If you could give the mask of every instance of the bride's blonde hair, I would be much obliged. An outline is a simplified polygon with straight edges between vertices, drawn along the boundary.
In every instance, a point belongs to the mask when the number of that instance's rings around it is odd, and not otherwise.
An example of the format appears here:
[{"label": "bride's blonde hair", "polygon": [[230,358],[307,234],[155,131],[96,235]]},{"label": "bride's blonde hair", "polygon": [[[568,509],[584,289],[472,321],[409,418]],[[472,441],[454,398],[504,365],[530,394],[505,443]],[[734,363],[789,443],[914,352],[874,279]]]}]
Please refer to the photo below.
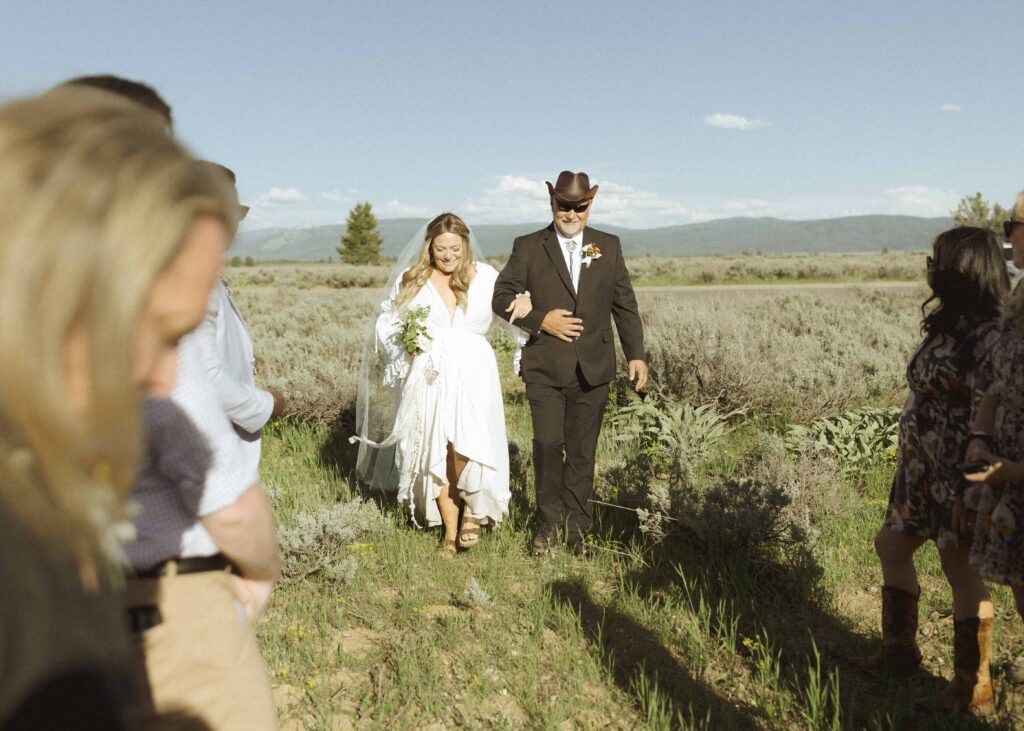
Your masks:
[{"label": "bride's blonde hair", "polygon": [[454,213],[445,212],[433,219],[427,226],[423,247],[417,260],[402,276],[401,287],[395,302],[400,308],[412,300],[428,280],[434,268],[432,245],[434,239],[443,234],[448,233],[460,236],[463,241],[463,257],[458,267],[451,276],[449,285],[456,298],[457,306],[465,310],[468,303],[468,291],[472,276],[473,258],[470,243],[470,230],[463,220]]},{"label": "bride's blonde hair", "polygon": [[[65,86],[42,96],[0,105],[0,488],[0,508],[25,525],[46,549],[89,565],[101,549],[113,546],[109,528],[133,482],[144,435],[139,420],[141,393],[134,387],[136,330],[156,276],[173,260],[198,215],[216,215],[233,232],[237,214],[229,181],[193,160],[169,135],[160,118],[135,103],[105,91]],[[85,344],[87,383],[85,404],[74,406],[68,379],[68,347],[71,332]]]}]

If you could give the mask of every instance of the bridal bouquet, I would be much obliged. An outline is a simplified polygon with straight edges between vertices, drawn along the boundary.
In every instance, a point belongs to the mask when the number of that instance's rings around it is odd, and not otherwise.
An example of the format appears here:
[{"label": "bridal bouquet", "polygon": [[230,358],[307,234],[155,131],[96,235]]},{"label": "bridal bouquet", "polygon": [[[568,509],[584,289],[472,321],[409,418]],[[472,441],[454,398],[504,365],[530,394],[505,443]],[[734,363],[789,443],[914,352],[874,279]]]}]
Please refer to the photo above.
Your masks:
[{"label": "bridal bouquet", "polygon": [[406,311],[398,331],[398,340],[410,354],[415,355],[424,351],[432,338],[427,327],[426,321],[430,311],[430,306],[409,307]]}]

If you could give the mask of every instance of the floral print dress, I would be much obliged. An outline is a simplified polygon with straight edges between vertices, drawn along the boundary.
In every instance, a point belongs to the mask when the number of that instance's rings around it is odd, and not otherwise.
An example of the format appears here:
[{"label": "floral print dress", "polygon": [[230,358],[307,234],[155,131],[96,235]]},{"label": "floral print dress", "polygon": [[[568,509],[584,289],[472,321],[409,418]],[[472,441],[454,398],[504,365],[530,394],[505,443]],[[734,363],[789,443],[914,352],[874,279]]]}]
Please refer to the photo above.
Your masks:
[{"label": "floral print dress", "polygon": [[[1016,483],[996,487],[980,484],[975,531],[970,561],[977,566],[982,576],[993,581],[1014,586],[1024,585],[1024,484]],[[996,407],[993,434],[995,454],[1014,461],[1024,461],[1024,287],[1018,286],[1004,315],[1001,336],[995,347],[991,361],[992,383],[989,392],[994,398]]]},{"label": "floral print dress", "polygon": [[940,548],[953,547],[952,514],[954,497],[960,493],[969,505],[976,504],[976,488],[970,489],[957,467],[961,461],[966,436],[969,432],[974,408],[988,385],[989,361],[999,337],[998,320],[971,321],[961,320],[952,333],[928,335],[916,350],[907,367],[907,379],[910,391],[900,418],[898,463],[885,519],[886,527],[908,536],[932,538]]}]

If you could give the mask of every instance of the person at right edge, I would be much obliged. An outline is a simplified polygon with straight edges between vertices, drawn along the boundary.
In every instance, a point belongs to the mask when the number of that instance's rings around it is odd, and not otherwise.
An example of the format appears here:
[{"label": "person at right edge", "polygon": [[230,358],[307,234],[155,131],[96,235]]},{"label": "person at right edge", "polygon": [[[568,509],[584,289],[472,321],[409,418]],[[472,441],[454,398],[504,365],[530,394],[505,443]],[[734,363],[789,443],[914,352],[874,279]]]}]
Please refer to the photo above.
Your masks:
[{"label": "person at right edge", "polygon": [[611,382],[616,374],[615,353],[611,323],[613,319],[628,363],[628,376],[639,392],[647,380],[642,322],[618,237],[586,226],[599,186],[591,186],[587,173],[562,171],[554,186],[547,182],[553,221],[547,228],[515,239],[511,256],[495,283],[492,310],[508,320],[507,309],[515,296],[529,292],[534,309],[519,322],[531,336],[523,348],[521,370],[532,415],[537,517],[532,546],[535,555],[550,555],[556,551],[562,530],[567,547],[574,554],[589,557],[590,551],[586,537],[591,525],[596,448]]},{"label": "person at right edge", "polygon": [[882,648],[860,663],[868,668],[882,668],[906,678],[918,670],[922,657],[916,641],[920,587],[913,555],[930,539],[936,544],[943,572],[952,590],[954,634],[954,676],[934,697],[920,699],[916,705],[962,711],[989,707],[992,699],[989,665],[993,611],[991,597],[977,569],[970,565],[972,515],[979,490],[971,488],[958,466],[968,442],[972,413],[990,382],[990,368],[999,338],[999,319],[1010,290],[1000,243],[993,231],[967,226],[948,230],[937,237],[927,261],[930,296],[922,306],[922,342],[910,358],[906,371],[909,393],[899,421],[898,461],[884,522],[875,537],[875,548],[882,565]]}]

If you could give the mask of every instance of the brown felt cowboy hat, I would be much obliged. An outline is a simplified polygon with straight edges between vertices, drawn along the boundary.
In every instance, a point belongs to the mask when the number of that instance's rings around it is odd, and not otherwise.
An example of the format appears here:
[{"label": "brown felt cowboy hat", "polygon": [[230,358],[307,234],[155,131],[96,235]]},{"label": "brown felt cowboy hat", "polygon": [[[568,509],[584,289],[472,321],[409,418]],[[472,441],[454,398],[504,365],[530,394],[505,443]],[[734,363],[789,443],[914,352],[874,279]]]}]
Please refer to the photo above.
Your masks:
[{"label": "brown felt cowboy hat", "polygon": [[546,182],[551,196],[558,202],[573,204],[592,199],[597,193],[599,186],[595,185],[591,187],[588,175],[582,172],[576,173],[567,170],[560,173],[554,186],[550,182]]},{"label": "brown felt cowboy hat", "polygon": [[[201,160],[200,163],[212,167],[229,179],[233,186],[236,186],[236,176],[233,170],[219,163],[207,160]],[[238,212],[239,220],[244,219],[249,211],[249,207],[238,202]],[[235,190],[237,201],[237,186]]]}]

